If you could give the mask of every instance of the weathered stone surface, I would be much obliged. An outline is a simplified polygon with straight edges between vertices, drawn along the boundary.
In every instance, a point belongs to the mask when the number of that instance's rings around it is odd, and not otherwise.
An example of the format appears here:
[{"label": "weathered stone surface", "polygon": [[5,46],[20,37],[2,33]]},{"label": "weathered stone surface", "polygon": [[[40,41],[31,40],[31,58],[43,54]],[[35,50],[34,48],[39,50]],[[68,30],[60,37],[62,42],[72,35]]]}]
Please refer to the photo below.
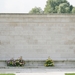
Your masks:
[{"label": "weathered stone surface", "polygon": [[21,56],[26,60],[44,60],[48,58],[49,56],[54,60],[74,60],[75,58],[75,15],[67,15],[69,14],[64,15],[60,14],[62,15],[57,15],[53,14],[49,15],[34,15],[18,14],[0,14],[0,60],[6,60],[12,58],[12,57],[16,59],[17,58]]}]

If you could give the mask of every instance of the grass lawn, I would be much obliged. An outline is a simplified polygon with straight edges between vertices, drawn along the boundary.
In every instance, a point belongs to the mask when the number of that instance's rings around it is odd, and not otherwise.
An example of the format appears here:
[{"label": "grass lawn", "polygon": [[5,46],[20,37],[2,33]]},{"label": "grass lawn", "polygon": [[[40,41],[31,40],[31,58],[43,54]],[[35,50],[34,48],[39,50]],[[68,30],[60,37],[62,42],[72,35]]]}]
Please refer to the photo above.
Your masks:
[{"label": "grass lawn", "polygon": [[65,75],[75,75],[75,73],[65,73]]},{"label": "grass lawn", "polygon": [[3,73],[1,74],[0,75],[16,75],[11,73],[4,74]]}]

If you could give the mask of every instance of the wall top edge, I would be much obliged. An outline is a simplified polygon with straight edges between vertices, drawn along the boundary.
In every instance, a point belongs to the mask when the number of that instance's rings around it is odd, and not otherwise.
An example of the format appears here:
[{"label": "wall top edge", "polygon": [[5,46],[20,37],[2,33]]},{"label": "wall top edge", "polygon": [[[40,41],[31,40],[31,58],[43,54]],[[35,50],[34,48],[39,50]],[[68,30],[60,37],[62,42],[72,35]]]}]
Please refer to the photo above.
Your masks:
[{"label": "wall top edge", "polygon": [[0,15],[75,15],[75,12],[74,14],[72,13],[62,13],[58,14],[60,13],[56,13],[44,14],[36,14],[24,13],[0,13]]},{"label": "wall top edge", "polygon": [[74,17],[75,19],[75,14],[66,14],[68,13],[64,14],[58,14],[54,13],[48,14],[35,14],[23,13],[0,13],[0,18],[10,18],[10,17],[15,18],[19,18],[23,17],[21,18],[26,17],[24,18],[28,17],[32,17],[30,18],[37,17],[37,18],[44,17],[42,18],[49,17]]}]

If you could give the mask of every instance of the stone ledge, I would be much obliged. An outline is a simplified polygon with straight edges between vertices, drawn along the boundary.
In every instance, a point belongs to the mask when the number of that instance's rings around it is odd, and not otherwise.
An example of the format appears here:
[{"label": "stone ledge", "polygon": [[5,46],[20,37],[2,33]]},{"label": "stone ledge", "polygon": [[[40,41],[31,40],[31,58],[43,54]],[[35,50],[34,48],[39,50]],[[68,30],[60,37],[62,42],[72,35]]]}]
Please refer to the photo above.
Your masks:
[{"label": "stone ledge", "polygon": [[[54,62],[75,62],[75,59],[58,59],[58,60],[54,60],[52,59]],[[31,62],[39,62],[42,61],[42,62],[45,62],[48,58],[47,59],[39,59],[39,60],[36,59],[37,60],[33,59],[31,60],[30,58],[29,60],[27,59],[27,60],[25,60],[23,59],[24,61],[30,62],[31,61]],[[0,62],[5,62],[9,60],[0,60]],[[10,59],[9,59],[10,60]]]},{"label": "stone ledge", "polygon": [[6,62],[4,61],[0,61],[0,67],[2,70],[2,68],[4,69],[9,68],[7,69],[13,68],[11,69],[17,68],[15,69],[19,68],[17,69],[28,68],[54,68],[52,69],[57,68],[75,68],[75,61],[54,61],[54,66],[52,67],[46,67],[44,66],[45,62],[44,60],[42,61],[37,61],[33,60],[35,61],[25,61],[25,66],[21,67],[13,67],[7,66]]}]

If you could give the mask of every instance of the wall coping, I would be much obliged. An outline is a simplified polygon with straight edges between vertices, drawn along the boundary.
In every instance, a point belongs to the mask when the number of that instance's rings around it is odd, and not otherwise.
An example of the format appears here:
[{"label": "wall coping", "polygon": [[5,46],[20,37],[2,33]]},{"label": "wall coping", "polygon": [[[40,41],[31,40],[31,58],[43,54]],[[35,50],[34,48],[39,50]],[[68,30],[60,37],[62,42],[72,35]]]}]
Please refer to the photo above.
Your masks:
[{"label": "wall coping", "polygon": [[56,13],[44,14],[37,14],[25,13],[0,13],[0,15],[75,15],[75,13]]},{"label": "wall coping", "polygon": [[35,14],[23,13],[0,13],[0,18],[12,18],[10,17],[15,18],[25,18],[23,17],[27,18],[25,17],[30,18],[43,18],[48,17],[46,18],[55,17],[53,18],[58,17],[60,18],[63,17],[65,18],[65,17],[69,18],[74,17],[75,19],[75,14],[57,14],[53,13],[49,14]]}]

